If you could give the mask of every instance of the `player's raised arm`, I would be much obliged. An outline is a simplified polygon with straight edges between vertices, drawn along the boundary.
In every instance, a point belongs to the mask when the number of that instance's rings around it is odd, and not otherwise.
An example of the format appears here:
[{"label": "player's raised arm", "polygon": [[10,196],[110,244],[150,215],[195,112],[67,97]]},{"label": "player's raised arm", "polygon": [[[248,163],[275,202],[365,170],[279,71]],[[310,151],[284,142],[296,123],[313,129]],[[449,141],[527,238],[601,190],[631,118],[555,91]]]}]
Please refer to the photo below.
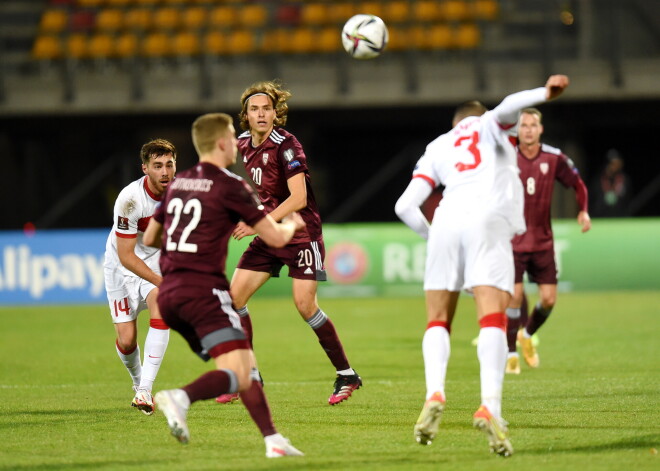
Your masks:
[{"label": "player's raised arm", "polygon": [[528,107],[532,107],[553,99],[561,95],[569,83],[568,77],[564,75],[552,75],[547,81],[545,86],[534,89],[518,92],[508,96],[493,110],[496,116],[498,122],[502,125],[511,125],[517,123],[520,110]]}]

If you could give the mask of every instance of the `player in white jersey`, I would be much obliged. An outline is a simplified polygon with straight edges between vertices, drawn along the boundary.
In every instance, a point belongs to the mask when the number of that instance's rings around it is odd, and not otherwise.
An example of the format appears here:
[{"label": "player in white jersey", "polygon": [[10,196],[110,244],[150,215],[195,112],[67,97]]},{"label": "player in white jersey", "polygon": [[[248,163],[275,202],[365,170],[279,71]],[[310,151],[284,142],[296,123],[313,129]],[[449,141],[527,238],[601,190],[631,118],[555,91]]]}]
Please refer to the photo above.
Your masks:
[{"label": "player in white jersey", "polygon": [[[525,231],[523,190],[518,174],[515,149],[509,141],[508,130],[516,124],[520,109],[541,103],[559,96],[568,84],[568,77],[561,75],[550,76],[545,86],[511,95],[490,112],[478,101],[466,102],[458,108],[454,117],[452,130],[431,142],[415,168],[411,182],[396,204],[395,211],[404,222],[428,241],[424,287],[427,307],[427,326],[422,344],[427,391],[425,404],[414,428],[415,439],[421,444],[430,444],[437,433],[445,403],[445,376],[450,353],[449,333],[461,289],[468,289],[474,294],[480,327],[478,350],[481,374],[481,405],[473,416],[473,424],[487,434],[491,451],[506,457],[513,453],[506,424],[501,415],[502,386],[507,353],[506,325],[507,321],[505,311],[513,291],[514,271],[511,237]],[[419,208],[434,189],[441,185],[445,186],[443,198],[435,212],[433,222],[430,226]]]},{"label": "player in white jersey", "polygon": [[[163,139],[154,139],[143,145],[140,154],[144,176],[128,185],[120,193],[114,205],[114,224],[106,243],[104,267],[105,284],[112,319],[116,332],[116,351],[131,376],[135,393],[132,405],[147,415],[152,415],[154,408],[151,391],[169,340],[169,329],[162,319],[157,304],[158,287],[162,281],[159,263],[160,250],[143,245],[142,237],[150,219],[168,184],[173,180],[176,169],[176,150],[173,144]],[[144,360],[142,364],[137,337],[137,315],[146,308],[150,311],[150,327],[144,343]]]}]

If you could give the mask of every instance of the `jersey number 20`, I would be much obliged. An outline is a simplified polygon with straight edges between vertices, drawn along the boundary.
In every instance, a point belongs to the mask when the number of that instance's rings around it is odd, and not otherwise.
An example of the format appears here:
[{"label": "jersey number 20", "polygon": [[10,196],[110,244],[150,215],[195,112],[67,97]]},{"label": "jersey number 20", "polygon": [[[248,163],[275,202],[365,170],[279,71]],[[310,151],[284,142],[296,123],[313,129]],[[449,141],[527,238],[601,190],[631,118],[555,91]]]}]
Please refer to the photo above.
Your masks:
[{"label": "jersey number 20", "polygon": [[470,140],[467,150],[473,155],[474,159],[474,163],[467,163],[459,162],[455,164],[456,169],[460,172],[473,169],[477,167],[481,162],[481,155],[477,145],[479,141],[479,135],[476,130],[471,136],[462,136],[458,138],[454,144],[455,147],[461,146],[464,140]]},{"label": "jersey number 20", "polygon": [[[185,207],[181,198],[173,198],[169,203],[167,209],[167,214],[173,214],[173,220],[167,232],[167,242],[166,247],[168,251],[176,251],[190,253],[197,253],[197,244],[188,243],[187,240],[191,233],[197,226],[201,218],[202,208],[201,202],[197,199],[192,199],[186,202]],[[180,237],[178,243],[172,240],[172,236],[179,224],[182,212],[185,214],[192,214],[192,217],[182,232]]]}]

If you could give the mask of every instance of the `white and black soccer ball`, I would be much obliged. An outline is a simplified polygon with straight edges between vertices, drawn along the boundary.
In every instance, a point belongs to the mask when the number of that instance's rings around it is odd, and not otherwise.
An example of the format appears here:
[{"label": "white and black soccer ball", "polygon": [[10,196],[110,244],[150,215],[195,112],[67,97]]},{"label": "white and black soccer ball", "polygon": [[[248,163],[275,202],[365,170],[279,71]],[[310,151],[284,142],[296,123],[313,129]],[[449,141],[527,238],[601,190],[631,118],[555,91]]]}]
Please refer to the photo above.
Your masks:
[{"label": "white and black soccer ball", "polygon": [[345,24],[342,31],[342,43],[344,48],[353,58],[360,59],[369,59],[377,57],[385,48],[389,39],[388,29],[382,19],[374,15],[364,14],[359,14],[350,18]]}]

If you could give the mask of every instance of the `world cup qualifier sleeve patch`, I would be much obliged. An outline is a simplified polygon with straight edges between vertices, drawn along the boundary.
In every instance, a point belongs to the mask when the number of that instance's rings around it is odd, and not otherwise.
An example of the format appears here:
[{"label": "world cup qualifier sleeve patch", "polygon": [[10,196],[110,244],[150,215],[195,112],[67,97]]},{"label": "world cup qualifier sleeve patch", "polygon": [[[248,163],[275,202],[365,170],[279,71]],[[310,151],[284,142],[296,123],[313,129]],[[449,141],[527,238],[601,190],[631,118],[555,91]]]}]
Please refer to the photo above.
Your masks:
[{"label": "world cup qualifier sleeve patch", "polygon": [[294,153],[293,149],[287,149],[283,151],[283,156],[287,162],[291,162],[292,161],[294,157]]},{"label": "world cup qualifier sleeve patch", "polygon": [[120,230],[127,230],[129,229],[129,225],[128,218],[120,216],[118,216],[117,224],[117,228]]}]

